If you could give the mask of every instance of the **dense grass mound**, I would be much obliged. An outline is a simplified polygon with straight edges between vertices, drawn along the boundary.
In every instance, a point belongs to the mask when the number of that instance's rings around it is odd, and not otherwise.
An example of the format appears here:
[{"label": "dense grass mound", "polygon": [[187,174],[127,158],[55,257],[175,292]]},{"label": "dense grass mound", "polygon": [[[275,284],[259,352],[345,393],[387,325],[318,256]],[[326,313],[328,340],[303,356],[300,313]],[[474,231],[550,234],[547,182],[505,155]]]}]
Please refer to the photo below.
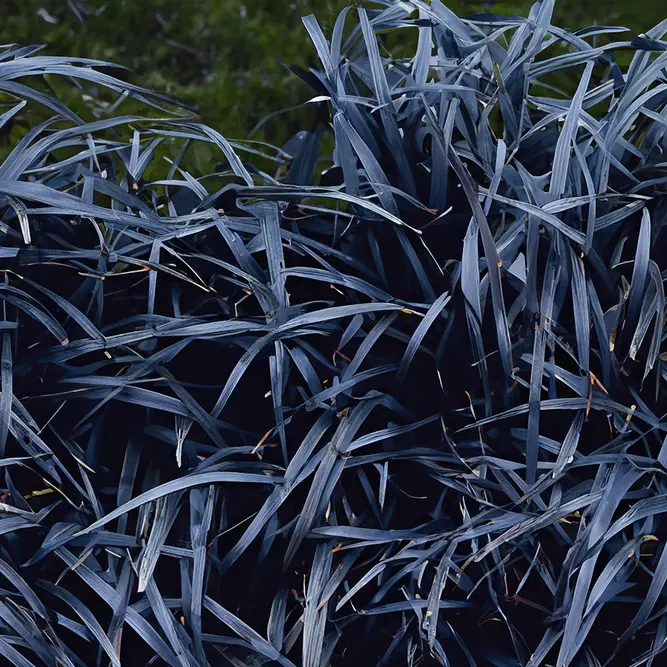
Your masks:
[{"label": "dense grass mound", "polygon": [[[667,22],[629,42],[622,28],[591,27],[572,33],[551,25],[552,0],[535,5],[528,19],[487,16],[459,20],[438,0],[410,0],[343,12],[328,42],[314,17],[303,19],[322,63],[321,71],[297,72],[314,87],[313,124],[280,149],[254,143],[232,145],[213,129],[165,111],[166,120],[105,115],[88,124],[36,86],[36,75],[62,75],[162,106],[169,101],[110,77],[104,63],[39,56],[29,49],[6,46],[0,55],[0,90],[5,97],[0,129],[44,105],[58,115],[29,129],[0,166],[1,347],[0,456],[4,488],[0,508],[0,655],[11,665],[288,665],[617,666],[663,664],[667,633],[667,444],[667,397],[664,362],[667,181]],[[188,164],[189,150],[200,141],[220,150],[220,171],[200,176]],[[414,58],[393,58],[389,49],[404,35],[418,38]]]}]

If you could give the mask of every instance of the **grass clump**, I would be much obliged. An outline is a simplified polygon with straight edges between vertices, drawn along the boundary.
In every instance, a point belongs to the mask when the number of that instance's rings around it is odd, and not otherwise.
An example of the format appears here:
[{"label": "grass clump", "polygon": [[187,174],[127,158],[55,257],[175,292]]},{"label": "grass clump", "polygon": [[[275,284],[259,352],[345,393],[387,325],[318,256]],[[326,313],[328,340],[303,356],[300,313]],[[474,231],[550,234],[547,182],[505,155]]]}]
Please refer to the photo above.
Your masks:
[{"label": "grass clump", "polygon": [[[439,1],[410,0],[342,11],[328,39],[312,15],[303,20],[322,66],[297,73],[312,86],[313,123],[281,147],[233,141],[174,108],[171,100],[112,78],[101,62],[49,57],[7,46],[0,61],[0,91],[8,97],[0,127],[35,105],[52,109],[54,119],[28,127],[0,167],[2,283],[0,445],[5,487],[0,515],[1,654],[13,664],[323,665],[372,664],[515,666],[658,665],[667,627],[662,593],[667,576],[664,315],[667,60],[666,21],[634,40],[616,26],[567,31],[552,24],[553,0],[535,4],[527,18],[483,15],[461,20]],[[30,83],[34,74],[60,75],[133,96],[154,110],[141,116],[104,115],[89,124]],[[218,152],[219,166],[214,173],[196,173],[187,162],[196,144]],[[392,48],[403,31],[417,42],[407,59]]]}]

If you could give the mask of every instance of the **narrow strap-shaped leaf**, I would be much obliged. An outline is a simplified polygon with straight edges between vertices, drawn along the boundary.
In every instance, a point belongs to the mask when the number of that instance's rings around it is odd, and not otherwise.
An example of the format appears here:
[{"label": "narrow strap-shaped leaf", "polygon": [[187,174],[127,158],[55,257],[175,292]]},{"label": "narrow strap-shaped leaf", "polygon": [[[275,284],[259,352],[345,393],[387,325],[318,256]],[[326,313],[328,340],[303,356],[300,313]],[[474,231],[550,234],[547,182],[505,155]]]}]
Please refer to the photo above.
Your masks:
[{"label": "narrow strap-shaped leaf", "polygon": [[410,340],[402,358],[397,374],[397,379],[399,383],[405,379],[411,363],[420,345],[429,329],[440,314],[451,298],[448,293],[443,293],[435,300],[424,317],[420,322]]},{"label": "narrow strap-shaped leaf", "polygon": [[576,140],[577,131],[579,126],[579,116],[584,96],[587,90],[592,75],[595,62],[592,60],[587,63],[574,96],[572,100],[555,149],[551,179],[549,190],[550,196],[554,199],[560,198],[566,191],[565,187],[568,170],[571,160],[572,143]]},{"label": "narrow strap-shaped leaf", "polygon": [[197,486],[230,482],[271,483],[277,483],[280,478],[272,478],[262,475],[232,472],[204,472],[183,477],[163,484],[141,494],[77,533],[79,535],[87,534],[105,525],[111,521],[147,503],[169,494]]},{"label": "narrow strap-shaped leaf", "polygon": [[213,614],[239,636],[251,644],[256,651],[270,659],[277,662],[285,667],[294,667],[294,664],[273,647],[270,643],[263,638],[254,630],[240,619],[228,611],[210,597],[206,596],[204,600],[204,607]]}]

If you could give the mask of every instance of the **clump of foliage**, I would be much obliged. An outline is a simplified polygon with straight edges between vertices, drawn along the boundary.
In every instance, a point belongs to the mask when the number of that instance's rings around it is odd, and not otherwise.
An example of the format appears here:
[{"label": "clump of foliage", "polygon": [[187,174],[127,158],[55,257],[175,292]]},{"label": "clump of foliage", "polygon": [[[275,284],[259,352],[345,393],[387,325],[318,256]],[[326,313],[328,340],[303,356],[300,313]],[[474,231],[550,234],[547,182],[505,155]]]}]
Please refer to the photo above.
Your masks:
[{"label": "clump of foliage", "polygon": [[[637,39],[624,40],[624,28],[596,26],[571,33],[552,24],[553,0],[535,4],[527,19],[479,15],[462,21],[439,1],[410,0],[342,11],[328,41],[313,16],[304,19],[322,68],[298,72],[314,89],[315,121],[280,149],[257,143],[234,144],[190,116],[170,114],[170,101],[101,73],[102,62],[38,56],[30,49],[5,47],[0,58],[0,92],[14,99],[0,117],[4,127],[27,105],[44,105],[57,115],[30,128],[0,167],[2,279],[0,453],[4,484],[0,513],[0,654],[13,665],[259,665],[428,664],[515,667],[661,664],[667,632],[664,585],[667,580],[667,395],[663,360],[667,121],[667,20]],[[90,81],[163,109],[164,119],[120,115],[87,123],[28,82],[43,73]],[[219,150],[223,166],[213,174],[189,173],[187,153],[199,142]],[[402,30],[419,36],[412,58],[391,58],[388,44]]]}]

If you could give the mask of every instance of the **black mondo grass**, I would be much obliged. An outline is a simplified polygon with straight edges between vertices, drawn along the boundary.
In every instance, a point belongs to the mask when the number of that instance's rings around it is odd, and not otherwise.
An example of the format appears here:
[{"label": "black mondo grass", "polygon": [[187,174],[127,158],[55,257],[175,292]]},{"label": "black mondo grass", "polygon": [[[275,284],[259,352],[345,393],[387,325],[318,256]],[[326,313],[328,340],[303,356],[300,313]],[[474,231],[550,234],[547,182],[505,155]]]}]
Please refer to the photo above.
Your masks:
[{"label": "black mondo grass", "polygon": [[[313,86],[313,124],[281,148],[227,139],[192,117],[174,113],[171,100],[112,77],[106,63],[39,56],[33,47],[4,46],[0,52],[0,132],[13,140],[0,168],[0,467],[0,653],[4,665],[32,666],[153,665],[437,665],[481,667],[660,667],[667,647],[667,406],[664,273],[667,269],[667,20],[638,38],[619,27],[592,26],[573,32],[551,25],[553,0],[535,4],[528,18],[485,15],[458,18],[439,1],[406,0],[345,9],[327,38],[312,15],[303,19],[321,66],[298,74]],[[161,118],[104,114],[88,123],[35,83],[46,73],[118,93],[114,114],[129,94],[160,110]],[[190,155],[199,144],[221,154],[216,173],[199,174]]]}]

